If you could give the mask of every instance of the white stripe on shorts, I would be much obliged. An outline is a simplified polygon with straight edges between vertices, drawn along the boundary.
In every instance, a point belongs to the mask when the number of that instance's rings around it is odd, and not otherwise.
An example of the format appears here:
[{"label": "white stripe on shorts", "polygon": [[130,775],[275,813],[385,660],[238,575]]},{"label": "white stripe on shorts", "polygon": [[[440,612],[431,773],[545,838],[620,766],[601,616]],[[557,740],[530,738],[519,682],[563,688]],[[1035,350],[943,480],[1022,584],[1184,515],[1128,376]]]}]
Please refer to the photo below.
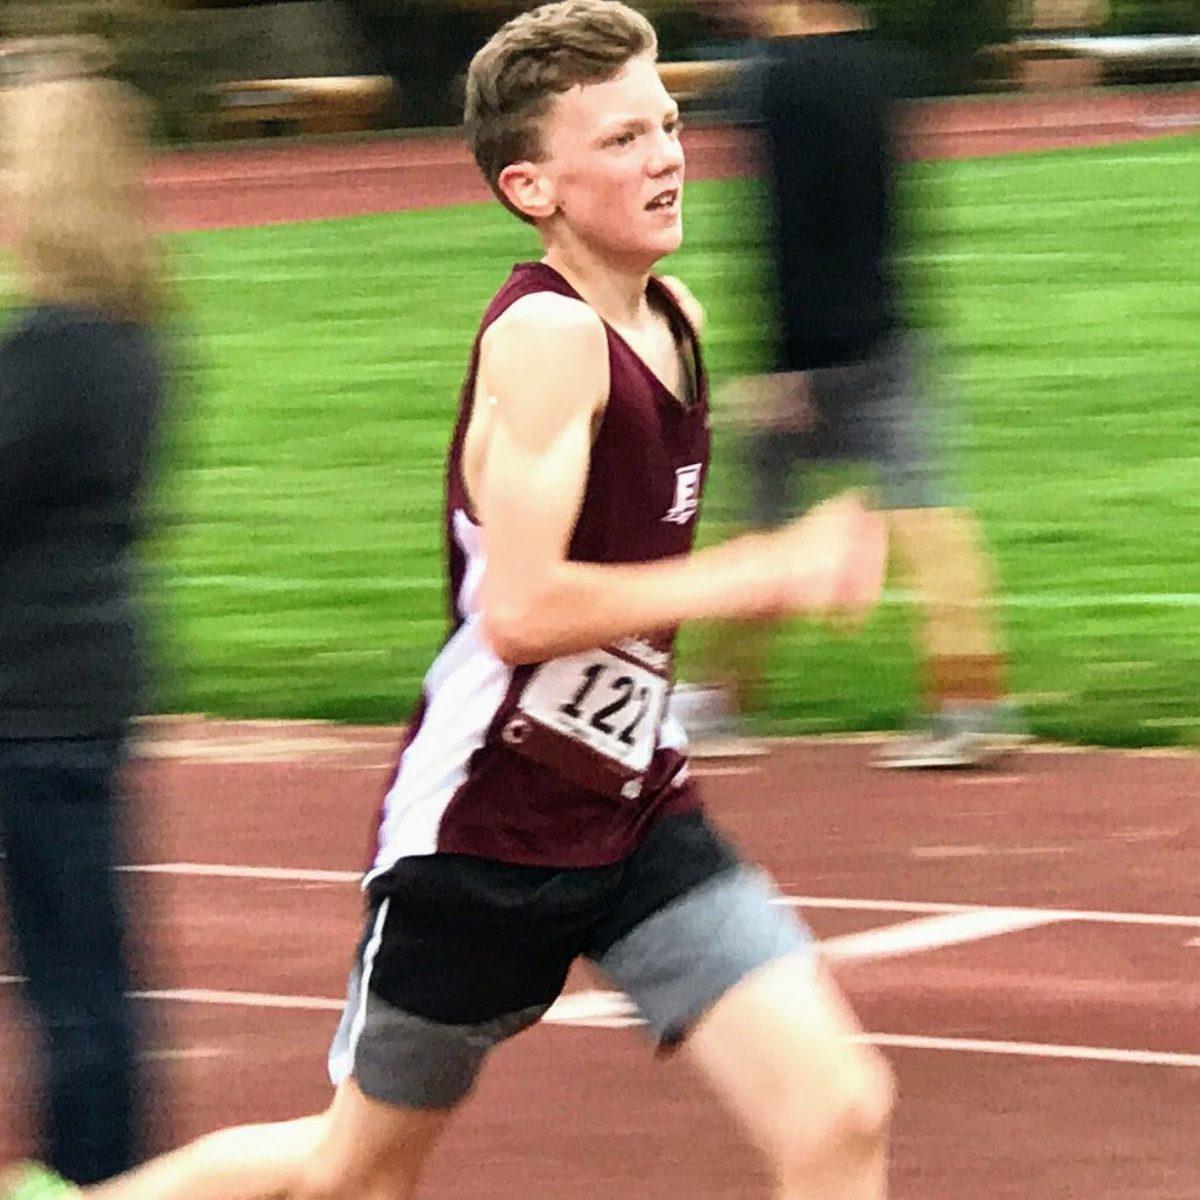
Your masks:
[{"label": "white stripe on shorts", "polygon": [[382,941],[383,931],[390,902],[390,896],[382,901],[370,937],[364,950],[360,973],[356,1010],[351,1023],[346,1046],[336,1062],[330,1061],[330,1075],[333,1082],[338,1084],[353,1074],[357,1047],[366,1022],[370,980],[375,960]]}]

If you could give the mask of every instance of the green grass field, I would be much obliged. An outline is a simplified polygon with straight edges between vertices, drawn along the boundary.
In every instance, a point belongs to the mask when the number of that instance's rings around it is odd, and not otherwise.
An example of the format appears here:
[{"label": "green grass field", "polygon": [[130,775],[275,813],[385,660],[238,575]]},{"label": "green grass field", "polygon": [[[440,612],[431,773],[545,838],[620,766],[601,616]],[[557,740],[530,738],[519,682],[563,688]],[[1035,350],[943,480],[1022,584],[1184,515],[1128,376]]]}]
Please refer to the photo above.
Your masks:
[{"label": "green grass field", "polygon": [[[512,261],[537,255],[529,233],[496,207],[471,207],[173,238],[189,336],[170,471],[161,491],[166,523],[155,555],[170,666],[160,706],[169,710],[390,722],[402,719],[445,629],[440,552],[440,492],[443,455],[469,341],[481,310]],[[1182,138],[1134,146],[914,167],[914,207],[932,231],[910,263],[926,315],[937,324],[955,384],[954,458],[999,560],[1015,681],[1035,733],[1116,745],[1194,743],[1200,740],[1200,397],[1196,376],[1200,296],[1200,139]],[[913,673],[904,604],[892,597],[856,641],[795,625],[775,661],[770,729],[793,732],[888,728],[903,724],[912,699]],[[687,246],[667,268],[688,280],[709,309],[708,360],[716,381],[754,367],[759,357],[758,263],[744,236],[757,195],[750,183],[690,184]],[[732,435],[723,432],[703,536],[715,537],[733,515],[738,482]]]}]

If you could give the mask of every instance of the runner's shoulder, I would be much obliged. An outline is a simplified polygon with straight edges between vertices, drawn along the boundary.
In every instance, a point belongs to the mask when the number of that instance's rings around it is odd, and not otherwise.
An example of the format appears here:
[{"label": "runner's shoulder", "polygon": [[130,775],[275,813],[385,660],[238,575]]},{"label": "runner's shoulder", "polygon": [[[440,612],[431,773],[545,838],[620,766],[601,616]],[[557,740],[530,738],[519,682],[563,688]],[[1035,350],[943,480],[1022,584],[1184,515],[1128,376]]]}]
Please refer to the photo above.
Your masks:
[{"label": "runner's shoulder", "polygon": [[[582,400],[595,400],[606,392],[608,376],[608,349],[606,328],[594,310],[581,300],[541,291],[518,299],[489,328],[481,344],[482,365],[489,387],[500,392],[518,391],[524,394],[544,388],[559,394],[566,385]],[[591,379],[592,387],[580,387],[580,381]]]}]

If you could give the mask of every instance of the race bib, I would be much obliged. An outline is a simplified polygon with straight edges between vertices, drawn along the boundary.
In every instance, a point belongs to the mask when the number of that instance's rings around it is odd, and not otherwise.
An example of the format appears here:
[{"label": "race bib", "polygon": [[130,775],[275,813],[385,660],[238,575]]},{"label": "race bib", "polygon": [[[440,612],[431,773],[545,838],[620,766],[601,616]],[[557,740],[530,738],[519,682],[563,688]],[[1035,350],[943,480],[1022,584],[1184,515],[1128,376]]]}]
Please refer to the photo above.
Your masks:
[{"label": "race bib", "polygon": [[649,766],[657,744],[669,690],[669,656],[639,641],[632,641],[557,659],[539,666],[522,691],[516,713],[506,724],[503,735],[505,742],[579,780],[582,767],[589,786],[631,797],[640,794],[640,779]]}]

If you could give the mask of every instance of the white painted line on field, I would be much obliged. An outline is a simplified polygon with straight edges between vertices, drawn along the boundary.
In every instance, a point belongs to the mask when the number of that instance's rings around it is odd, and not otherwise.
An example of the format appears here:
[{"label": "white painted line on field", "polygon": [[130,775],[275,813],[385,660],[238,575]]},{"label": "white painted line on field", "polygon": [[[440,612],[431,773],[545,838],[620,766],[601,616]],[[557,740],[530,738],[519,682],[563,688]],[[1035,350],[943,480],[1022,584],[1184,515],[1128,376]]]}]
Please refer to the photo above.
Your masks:
[{"label": "white painted line on field", "polygon": [[1062,1044],[903,1035],[871,1033],[856,1040],[883,1047],[955,1051],[959,1052],[1104,1062],[1151,1066],[1168,1066],[1195,1069],[1200,1068],[1200,1054],[1169,1052]]},{"label": "white painted line on field", "polygon": [[[1200,1068],[1200,1054],[1195,1054],[1062,1044],[874,1033],[868,1033],[854,1040],[883,1047],[951,1051],[1059,1059]],[[641,1024],[633,1005],[622,995],[613,992],[589,991],[564,995],[542,1019],[552,1024],[598,1028],[618,1028]]]},{"label": "white painted line on field", "polygon": [[[1032,593],[1001,593],[996,600],[998,606],[1029,609],[1052,609],[1086,607],[1107,608],[1133,606],[1200,607],[1200,592],[1144,592],[1132,593],[1036,592]],[[916,593],[903,589],[884,589],[880,600],[885,604],[907,604],[917,601]]]},{"label": "white painted line on field", "polygon": [[341,1011],[345,1004],[345,1000],[307,996],[223,990],[182,988],[145,990],[129,993],[137,999],[256,1008],[314,1011]]},{"label": "white painted line on field", "polygon": [[[883,1047],[915,1049],[1186,1068],[1200,1068],[1200,1054],[1048,1043],[940,1037],[900,1034],[870,1033],[856,1040]],[[630,1001],[618,992],[586,991],[562,996],[543,1018],[543,1023],[588,1028],[628,1028],[642,1023]],[[204,989],[169,989],[135,992],[135,998],[190,1003],[301,1011],[341,1011],[345,1002],[341,999]],[[218,1052],[197,1051],[178,1051],[180,1057],[209,1057]],[[20,981],[18,977],[2,976],[0,983]]]},{"label": "white painted line on field", "polygon": [[[1013,925],[1015,929],[1053,922],[1086,922],[1106,924],[1200,928],[1200,915],[983,905],[979,904],[820,896],[784,896],[778,901],[791,907],[927,915],[956,914],[998,914],[994,919],[1002,925],[1022,914],[1023,925]],[[361,881],[363,872],[322,869],[177,862],[126,865],[117,869],[125,872],[188,877],[202,877],[310,883],[355,884]]]},{"label": "white painted line on field", "polygon": [[147,1051],[138,1056],[142,1059],[150,1061],[183,1061],[215,1058],[224,1056],[227,1052],[221,1049],[213,1047],[196,1047],[192,1048],[167,1048]]},{"label": "white painted line on field", "polygon": [[581,1025],[598,1030],[619,1030],[643,1023],[635,1005],[628,996],[624,996],[618,991],[573,991],[556,999],[542,1020],[551,1025]]},{"label": "white painted line on field", "polygon": [[[818,944],[824,956],[842,962],[913,954],[1052,923],[1060,919],[1056,913],[1022,909],[990,909],[938,915],[828,939]],[[310,997],[204,989],[168,989],[133,993],[137,998],[260,1007],[341,1009],[343,1001]],[[632,1024],[633,1004],[616,992],[595,991],[569,994],[560,998],[543,1018],[552,1022],[568,1022]],[[0,982],[18,982],[20,977],[0,977]]]},{"label": "white painted line on field", "polygon": [[986,905],[806,896],[785,896],[779,902],[795,907],[861,911],[937,914],[946,913],[1018,912],[1026,911],[1032,914],[1044,914],[1054,921],[1146,926],[1200,928],[1200,916],[1187,914],[1161,914],[1130,912],[1059,909],[1055,908],[1001,909]]},{"label": "white painted line on field", "polygon": [[910,954],[961,944],[1057,922],[1062,919],[1057,913],[1024,909],[998,908],[972,912],[941,914],[831,938],[820,943],[822,956],[838,961],[850,961]]},{"label": "white painted line on field", "polygon": [[1119,607],[1178,607],[1189,608],[1200,607],[1200,593],[1181,592],[1177,593],[1139,593],[1063,594],[1045,593],[1000,595],[996,601],[1000,607],[1031,609],[1096,608],[1104,609]]},{"label": "white painted line on field", "polygon": [[357,883],[363,878],[363,872],[300,868],[265,867],[177,862],[136,864],[119,867],[119,871],[142,874],[156,874],[185,877],[266,880],[305,883]]},{"label": "white painted line on field", "polygon": [[592,990],[565,994],[556,1001],[542,1018],[543,1022],[602,1028],[621,1028],[639,1025],[643,1022],[637,1014],[635,1005],[621,993],[602,990]]}]

